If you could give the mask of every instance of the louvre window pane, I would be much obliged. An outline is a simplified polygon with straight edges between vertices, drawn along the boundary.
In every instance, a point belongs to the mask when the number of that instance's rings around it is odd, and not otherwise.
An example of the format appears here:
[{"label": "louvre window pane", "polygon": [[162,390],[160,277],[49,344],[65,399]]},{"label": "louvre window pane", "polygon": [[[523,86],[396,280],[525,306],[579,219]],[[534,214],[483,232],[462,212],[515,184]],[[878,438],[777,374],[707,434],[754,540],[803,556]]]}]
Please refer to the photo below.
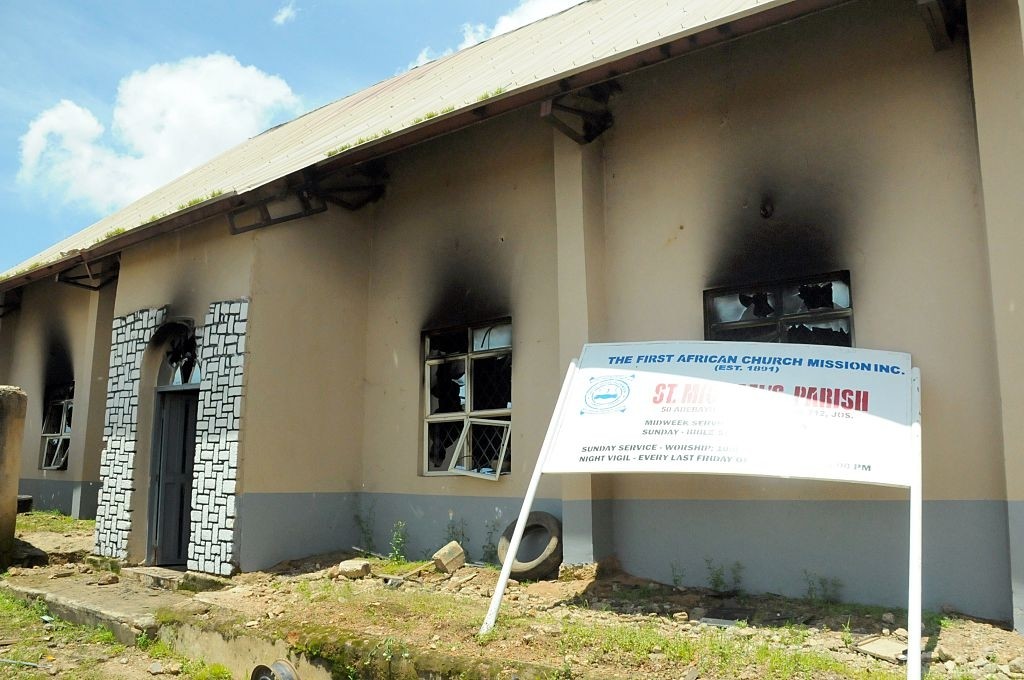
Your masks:
[{"label": "louvre window pane", "polygon": [[473,351],[496,349],[511,347],[512,337],[512,329],[511,324],[505,323],[473,329]]},{"label": "louvre window pane", "polygon": [[850,324],[849,319],[844,318],[831,321],[810,323],[788,324],[786,331],[786,342],[791,343],[820,345],[851,346]]},{"label": "louvre window pane", "polygon": [[472,410],[476,411],[511,408],[511,355],[501,355],[503,356],[474,359],[472,366]]},{"label": "louvre window pane", "polygon": [[849,286],[841,280],[833,280],[820,283],[798,284],[787,286],[783,293],[784,303],[784,313],[789,314],[846,309],[850,309],[850,295]]},{"label": "louvre window pane", "polygon": [[58,401],[49,403],[44,420],[42,434],[60,434],[62,430],[62,422],[64,409],[63,402]]},{"label": "louvre window pane", "polygon": [[454,413],[464,412],[466,405],[466,389],[465,360],[459,359],[429,366],[430,394],[430,403],[429,414]]},{"label": "louvre window pane", "polygon": [[428,465],[428,471],[438,471],[447,470],[452,459],[455,455],[465,424],[463,420],[429,423],[427,427]]},{"label": "louvre window pane", "polygon": [[437,358],[453,354],[465,354],[468,350],[468,333],[464,328],[460,330],[442,333],[433,334],[428,337],[427,358]]},{"label": "louvre window pane", "polygon": [[731,327],[720,328],[713,330],[710,339],[715,340],[739,342],[770,342],[774,343],[779,341],[779,332],[776,324],[762,326],[744,327],[735,328]]},{"label": "louvre window pane", "polygon": [[713,322],[728,322],[776,317],[779,311],[779,303],[775,291],[752,290],[746,292],[729,294],[717,296],[713,299]]},{"label": "louvre window pane", "polygon": [[[470,469],[483,474],[497,474],[496,470],[499,463],[499,459],[505,438],[507,426],[475,424],[470,425],[470,444],[468,454],[470,461]],[[505,461],[509,460],[506,454]]]}]

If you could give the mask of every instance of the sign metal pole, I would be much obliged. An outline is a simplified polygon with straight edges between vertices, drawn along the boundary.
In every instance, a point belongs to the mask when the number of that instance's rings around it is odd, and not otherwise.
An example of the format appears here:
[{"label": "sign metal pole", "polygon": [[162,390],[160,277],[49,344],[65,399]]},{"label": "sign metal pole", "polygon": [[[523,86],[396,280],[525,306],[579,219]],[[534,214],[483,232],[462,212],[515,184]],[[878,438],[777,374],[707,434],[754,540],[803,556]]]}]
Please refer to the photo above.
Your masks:
[{"label": "sign metal pole", "polygon": [[907,674],[908,680],[920,680],[922,671],[921,645],[922,631],[922,499],[921,396],[920,369],[914,368],[912,372],[912,441],[910,449],[912,464],[910,484],[909,572],[908,579],[908,633]]},{"label": "sign metal pole", "polygon": [[554,412],[540,450],[534,472],[528,487],[517,523],[513,532],[500,575],[495,588],[487,614],[479,632],[480,636],[488,633],[494,626],[503,596],[521,541],[548,454],[554,440],[554,435],[560,425],[564,405],[567,399],[568,389],[577,370],[577,362],[573,359],[568,369],[556,403]]}]

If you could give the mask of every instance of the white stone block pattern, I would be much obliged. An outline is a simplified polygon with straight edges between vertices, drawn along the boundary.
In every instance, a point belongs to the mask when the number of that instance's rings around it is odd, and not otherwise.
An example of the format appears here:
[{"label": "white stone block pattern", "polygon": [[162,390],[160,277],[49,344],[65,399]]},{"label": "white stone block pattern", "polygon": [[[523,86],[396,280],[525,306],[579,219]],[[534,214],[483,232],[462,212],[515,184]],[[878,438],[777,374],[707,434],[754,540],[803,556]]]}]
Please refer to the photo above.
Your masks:
[{"label": "white stone block pattern", "polygon": [[196,333],[202,375],[196,429],[196,443],[188,569],[228,576],[236,570],[238,562],[235,531],[235,492],[238,475],[240,421],[244,388],[245,339],[248,323],[248,299],[211,303],[203,326]]},{"label": "white stone block pattern", "polygon": [[101,455],[100,474],[102,485],[99,493],[95,534],[96,553],[107,557],[122,558],[126,556],[135,488],[134,477],[134,460],[137,438],[139,383],[143,358],[148,344],[166,316],[166,308],[141,310],[113,320],[104,431],[105,447]]}]

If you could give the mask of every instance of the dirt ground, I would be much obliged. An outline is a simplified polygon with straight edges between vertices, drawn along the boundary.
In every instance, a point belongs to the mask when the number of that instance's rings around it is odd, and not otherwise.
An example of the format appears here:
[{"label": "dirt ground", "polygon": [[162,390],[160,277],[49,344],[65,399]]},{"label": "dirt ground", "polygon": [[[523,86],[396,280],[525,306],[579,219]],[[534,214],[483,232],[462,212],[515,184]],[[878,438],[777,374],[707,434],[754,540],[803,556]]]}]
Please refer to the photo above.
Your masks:
[{"label": "dirt ground", "polygon": [[[854,650],[858,642],[870,636],[905,644],[906,613],[878,608],[786,598],[769,594],[716,593],[704,588],[681,588],[640,579],[610,568],[586,568],[563,574],[561,580],[510,584],[495,631],[481,639],[477,634],[498,577],[497,569],[468,565],[451,574],[437,573],[430,564],[409,575],[420,563],[397,564],[371,558],[372,575],[351,580],[337,574],[337,563],[354,555],[338,553],[282,563],[272,570],[237,575],[226,590],[198,593],[170,617],[198,624],[285,639],[298,648],[314,648],[322,641],[350,638],[401,650],[403,654],[438,653],[462,659],[487,659],[497,664],[526,661],[558,669],[551,677],[636,678],[904,678],[905,667]],[[926,668],[931,678],[1024,678],[1024,639],[1001,625],[948,612],[926,616]],[[21,538],[41,545],[64,542],[63,550],[73,548],[75,535],[43,538],[27,534]],[[55,565],[22,571],[37,578],[68,567]],[[130,657],[125,665],[137,666]]]}]

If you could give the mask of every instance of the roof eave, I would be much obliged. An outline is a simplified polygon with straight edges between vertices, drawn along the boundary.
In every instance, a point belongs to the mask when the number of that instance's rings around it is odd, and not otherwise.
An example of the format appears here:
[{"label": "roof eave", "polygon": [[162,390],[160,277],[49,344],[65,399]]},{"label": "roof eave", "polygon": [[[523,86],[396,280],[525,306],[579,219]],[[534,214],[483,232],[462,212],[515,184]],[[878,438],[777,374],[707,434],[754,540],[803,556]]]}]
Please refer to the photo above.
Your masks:
[{"label": "roof eave", "polygon": [[[441,115],[387,136],[352,148],[312,164],[318,172],[329,173],[386,156],[418,144],[471,126],[509,112],[656,65],[671,59],[843,4],[851,0],[792,0],[716,25],[707,26],[696,32],[670,39],[601,61],[588,64],[573,71],[489,98],[476,106]],[[149,239],[228,212],[245,203],[245,199],[260,188],[256,187],[242,194],[229,192],[198,205],[172,214],[102,241],[93,246],[0,281],[0,293],[58,274],[82,262],[90,262]]]}]

